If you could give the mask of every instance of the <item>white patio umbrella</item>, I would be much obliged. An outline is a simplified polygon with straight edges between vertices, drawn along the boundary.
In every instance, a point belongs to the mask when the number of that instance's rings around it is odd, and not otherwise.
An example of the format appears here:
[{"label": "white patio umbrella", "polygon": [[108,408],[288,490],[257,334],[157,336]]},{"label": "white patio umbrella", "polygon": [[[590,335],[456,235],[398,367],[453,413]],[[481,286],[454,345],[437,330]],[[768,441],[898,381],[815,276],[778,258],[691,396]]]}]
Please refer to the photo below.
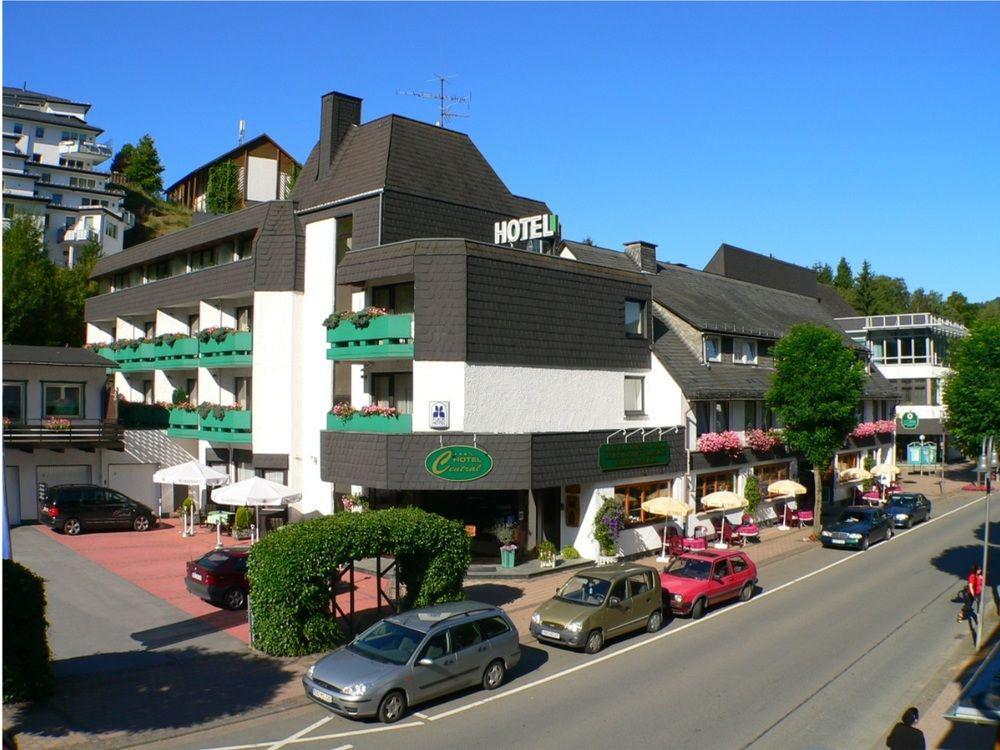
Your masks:
[{"label": "white patio umbrella", "polygon": [[862,468],[855,467],[846,469],[840,472],[839,477],[842,481],[861,481],[873,478],[872,473]]},{"label": "white patio umbrella", "polygon": [[[667,495],[657,495],[642,503],[642,509],[647,513],[665,517],[686,518],[693,510],[688,504],[681,500]],[[661,556],[657,558],[657,562],[666,562],[667,526],[664,522]]]},{"label": "white patio umbrella", "polygon": [[[153,474],[153,482],[160,484],[195,486],[202,488],[212,487],[226,484],[229,480],[229,475],[193,460],[159,470]],[[162,499],[158,499],[158,517],[162,515]],[[187,528],[187,516],[184,520],[185,528],[182,534],[189,535]],[[193,533],[193,509],[192,512],[192,526],[191,533]]]},{"label": "white patio umbrella", "polygon": [[895,477],[900,473],[900,469],[896,465],[885,463],[881,463],[874,466],[870,471],[872,475],[884,477],[890,476]]},{"label": "white patio umbrella", "polygon": [[212,501],[217,504],[254,507],[257,518],[257,527],[259,530],[259,511],[260,507],[269,508],[280,508],[289,502],[293,502],[301,499],[301,492],[276,482],[256,476],[216,490],[212,493]]},{"label": "white patio umbrella", "polygon": [[[805,486],[791,480],[786,479],[773,482],[768,485],[768,493],[780,497],[790,497],[806,494],[808,490]],[[788,505],[786,501],[783,510],[782,524],[777,528],[785,532],[791,528],[787,526],[787,517]]]},{"label": "white patio umbrella", "polygon": [[735,510],[746,506],[746,499],[733,492],[725,490],[710,493],[702,498],[702,504],[705,508],[722,510],[722,539],[714,545],[717,548],[723,549],[727,547],[724,541],[724,534],[726,519],[725,512],[731,510]]}]

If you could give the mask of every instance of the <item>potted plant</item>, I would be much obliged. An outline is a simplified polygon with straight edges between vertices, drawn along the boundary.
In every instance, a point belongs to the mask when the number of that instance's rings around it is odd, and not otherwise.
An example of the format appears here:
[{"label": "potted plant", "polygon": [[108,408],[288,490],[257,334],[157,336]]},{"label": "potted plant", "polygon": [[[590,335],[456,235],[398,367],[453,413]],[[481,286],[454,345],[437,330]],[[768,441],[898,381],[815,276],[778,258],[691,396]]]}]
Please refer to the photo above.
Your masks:
[{"label": "potted plant", "polygon": [[547,540],[542,540],[537,546],[537,550],[540,567],[547,568],[554,568],[556,563],[555,559],[557,548],[553,543]]},{"label": "potted plant", "polygon": [[253,514],[250,508],[246,506],[242,506],[237,508],[232,528],[232,536],[237,539],[249,539],[251,535],[250,529],[253,519]]},{"label": "potted plant", "polygon": [[501,562],[502,568],[513,568],[516,564],[516,557],[517,547],[514,542],[516,537],[517,527],[516,523],[504,522],[497,523],[493,530],[495,535],[500,543]]},{"label": "potted plant", "polygon": [[561,551],[561,555],[564,560],[574,560],[580,558],[580,554],[573,545],[565,545]]},{"label": "potted plant", "polygon": [[617,561],[617,541],[621,531],[625,525],[625,514],[621,501],[612,496],[602,496],[602,503],[597,512],[592,534],[599,547],[600,553],[597,561],[598,565],[610,564]]}]

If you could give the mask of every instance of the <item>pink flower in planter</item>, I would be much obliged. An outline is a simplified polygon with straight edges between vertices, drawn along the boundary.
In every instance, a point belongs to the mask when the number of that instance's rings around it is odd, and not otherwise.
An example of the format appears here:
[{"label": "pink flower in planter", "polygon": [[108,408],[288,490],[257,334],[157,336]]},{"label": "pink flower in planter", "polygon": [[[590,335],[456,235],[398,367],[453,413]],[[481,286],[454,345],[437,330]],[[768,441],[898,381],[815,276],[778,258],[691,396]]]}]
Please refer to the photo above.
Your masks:
[{"label": "pink flower in planter", "polygon": [[872,422],[864,422],[857,425],[851,433],[851,436],[855,438],[862,438],[873,437],[876,433],[876,423]]},{"label": "pink flower in planter", "polygon": [[875,430],[877,434],[891,434],[895,432],[896,426],[895,420],[879,420],[875,422]]},{"label": "pink flower in planter", "polygon": [[738,455],[742,449],[742,443],[738,434],[731,431],[726,431],[719,433],[706,433],[699,437],[697,443],[697,450],[706,453],[716,453],[725,452],[731,455]]},{"label": "pink flower in planter", "polygon": [[772,450],[776,447],[781,445],[781,441],[780,434],[773,430],[766,431],[758,428],[754,428],[746,431],[746,445],[752,450],[759,452],[764,452]]},{"label": "pink flower in planter", "polygon": [[361,416],[365,417],[374,416],[379,416],[395,418],[399,416],[396,407],[382,406],[375,404],[371,404],[362,407],[360,410]]}]

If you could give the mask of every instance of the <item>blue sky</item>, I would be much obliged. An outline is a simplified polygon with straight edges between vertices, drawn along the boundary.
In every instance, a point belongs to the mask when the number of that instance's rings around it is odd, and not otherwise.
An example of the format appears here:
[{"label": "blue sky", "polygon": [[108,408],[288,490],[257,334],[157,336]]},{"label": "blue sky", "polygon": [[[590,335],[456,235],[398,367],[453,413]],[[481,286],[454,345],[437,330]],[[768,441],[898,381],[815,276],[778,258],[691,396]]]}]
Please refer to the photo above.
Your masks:
[{"label": "blue sky", "polygon": [[91,118],[119,146],[149,131],[156,138],[169,182],[236,144],[237,119],[248,120],[248,137],[264,130],[302,161],[318,137],[319,96],[334,89],[364,97],[364,120],[392,112],[434,122],[436,103],[396,95],[397,89],[434,90],[433,73],[454,74],[451,93],[472,93],[471,117],[451,126],[469,133],[513,192],[545,200],[560,216],[565,236],[617,248],[634,238],[656,242],[660,259],[702,267],[722,241],[806,265],[847,257],[856,270],[867,257],[879,273],[903,276],[910,287],[963,292],[974,302],[997,297],[1000,272],[1000,4],[363,4],[3,3],[3,82],[92,102]]}]

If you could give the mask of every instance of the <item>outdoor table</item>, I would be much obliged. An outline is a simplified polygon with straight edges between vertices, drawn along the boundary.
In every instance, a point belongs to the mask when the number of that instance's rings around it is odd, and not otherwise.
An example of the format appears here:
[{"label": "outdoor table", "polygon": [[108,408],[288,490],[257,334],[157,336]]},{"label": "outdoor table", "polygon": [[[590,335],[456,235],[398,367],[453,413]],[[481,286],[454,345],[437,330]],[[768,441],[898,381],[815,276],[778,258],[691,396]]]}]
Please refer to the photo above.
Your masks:
[{"label": "outdoor table", "polygon": [[736,531],[744,540],[752,539],[759,541],[760,530],[757,525],[751,524],[748,524],[737,527]]},{"label": "outdoor table", "polygon": [[707,541],[705,537],[686,537],[683,541],[683,545],[686,550],[703,550],[707,549]]},{"label": "outdoor table", "polygon": [[799,510],[798,513],[798,518],[800,525],[804,523],[808,523],[812,524],[814,521],[814,512],[811,510]]},{"label": "outdoor table", "polygon": [[208,525],[219,524],[228,524],[230,513],[228,512],[216,510],[209,513],[206,517],[206,522]]}]

